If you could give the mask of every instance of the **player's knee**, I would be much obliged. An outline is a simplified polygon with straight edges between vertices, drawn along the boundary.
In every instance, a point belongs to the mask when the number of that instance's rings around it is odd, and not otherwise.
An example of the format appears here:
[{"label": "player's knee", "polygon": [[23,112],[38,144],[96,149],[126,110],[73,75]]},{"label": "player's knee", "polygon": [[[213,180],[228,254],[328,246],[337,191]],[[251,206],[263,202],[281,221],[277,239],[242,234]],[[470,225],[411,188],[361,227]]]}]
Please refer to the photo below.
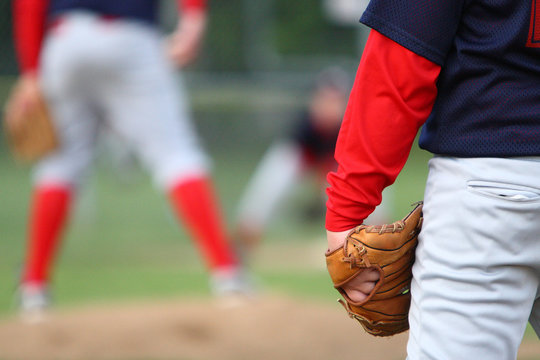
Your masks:
[{"label": "player's knee", "polygon": [[34,170],[33,181],[35,185],[52,184],[57,184],[72,188],[77,188],[84,182],[87,177],[89,170],[88,166],[81,166],[84,164],[73,165],[73,166],[49,163],[45,162],[37,165]]},{"label": "player's knee", "polygon": [[177,159],[171,159],[160,164],[151,169],[155,183],[160,189],[170,189],[183,182],[194,178],[207,177],[210,171],[210,167],[208,161],[201,156],[197,159],[188,160],[180,157]]}]

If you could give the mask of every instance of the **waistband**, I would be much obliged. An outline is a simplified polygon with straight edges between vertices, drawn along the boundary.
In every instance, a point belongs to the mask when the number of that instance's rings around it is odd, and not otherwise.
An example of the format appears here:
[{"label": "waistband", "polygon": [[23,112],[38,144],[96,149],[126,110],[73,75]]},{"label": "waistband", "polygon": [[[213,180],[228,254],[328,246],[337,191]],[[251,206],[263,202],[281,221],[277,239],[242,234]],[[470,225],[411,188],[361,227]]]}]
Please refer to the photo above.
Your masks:
[{"label": "waistband", "polygon": [[56,15],[48,21],[47,26],[47,30],[54,30],[58,28],[62,24],[71,16],[85,17],[86,18],[106,22],[104,23],[111,22],[122,19],[120,16],[103,14],[98,14],[90,12],[82,11],[74,11],[72,12],[68,12]]}]

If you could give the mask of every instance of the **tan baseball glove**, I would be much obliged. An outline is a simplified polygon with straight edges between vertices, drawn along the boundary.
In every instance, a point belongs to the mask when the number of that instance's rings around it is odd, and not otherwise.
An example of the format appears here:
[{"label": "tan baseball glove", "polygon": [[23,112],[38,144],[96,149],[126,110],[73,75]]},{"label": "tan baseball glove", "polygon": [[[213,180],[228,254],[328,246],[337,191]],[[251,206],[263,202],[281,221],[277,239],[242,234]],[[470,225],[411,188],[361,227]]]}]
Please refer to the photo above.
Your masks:
[{"label": "tan baseball glove", "polygon": [[23,162],[33,162],[45,156],[58,147],[58,139],[48,107],[43,95],[38,86],[37,79],[23,77],[16,84],[9,95],[4,112],[4,128],[11,151],[16,159]]},{"label": "tan baseball glove", "polygon": [[[411,267],[414,262],[414,252],[422,223],[422,202],[416,204],[415,208],[403,219],[390,224],[372,226],[368,225],[361,225],[352,230],[347,237],[343,247],[326,254],[327,267],[335,287],[341,294],[345,300],[338,300],[347,310],[350,317],[358,320],[367,332],[375,336],[391,336],[405,331],[409,328],[408,315],[410,304],[410,285],[412,277]],[[354,279],[361,271],[368,268],[375,268],[380,273],[380,278],[375,287],[366,299],[361,302],[353,302],[343,290],[343,286]]]}]

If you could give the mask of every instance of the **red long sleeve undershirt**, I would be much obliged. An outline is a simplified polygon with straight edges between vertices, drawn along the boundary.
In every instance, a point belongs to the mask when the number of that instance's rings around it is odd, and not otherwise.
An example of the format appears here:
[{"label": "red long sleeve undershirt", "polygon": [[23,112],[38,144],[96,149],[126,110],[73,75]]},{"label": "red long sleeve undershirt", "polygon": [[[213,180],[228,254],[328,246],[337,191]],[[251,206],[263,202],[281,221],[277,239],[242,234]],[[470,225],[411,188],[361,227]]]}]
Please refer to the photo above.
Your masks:
[{"label": "red long sleeve undershirt", "polygon": [[[49,0],[13,0],[14,41],[20,70],[23,73],[29,73],[36,72],[39,64],[39,59],[43,37],[45,32],[46,13],[49,4]],[[177,0],[179,9],[183,12],[192,11],[205,11],[207,7],[207,0]]]},{"label": "red long sleeve undershirt", "polygon": [[195,10],[206,10],[207,6],[207,0],[178,0],[178,6],[181,11]]},{"label": "red long sleeve undershirt", "polygon": [[44,32],[46,13],[48,7],[49,1],[45,0],[15,0],[13,3],[13,13],[14,33],[15,47],[21,73],[35,72],[38,67],[40,50]]},{"label": "red long sleeve undershirt", "polygon": [[416,54],[377,32],[372,30],[368,39],[356,76],[342,124],[336,147],[335,157],[339,165],[337,172],[333,172],[328,175],[329,182],[326,221],[326,229],[332,231],[342,231],[350,229],[361,223],[381,201],[382,190],[393,183],[406,162],[416,135],[419,129],[426,120],[432,109],[437,93],[436,81],[440,72],[440,66]]}]

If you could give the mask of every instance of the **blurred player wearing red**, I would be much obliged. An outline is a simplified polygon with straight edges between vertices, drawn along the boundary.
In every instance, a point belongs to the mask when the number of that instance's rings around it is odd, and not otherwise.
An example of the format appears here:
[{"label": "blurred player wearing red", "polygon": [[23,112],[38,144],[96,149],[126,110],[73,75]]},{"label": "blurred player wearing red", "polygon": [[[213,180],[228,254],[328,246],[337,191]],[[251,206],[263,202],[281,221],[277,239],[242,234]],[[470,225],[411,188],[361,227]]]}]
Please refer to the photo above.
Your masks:
[{"label": "blurred player wearing red", "polygon": [[[313,175],[321,194],[315,198],[316,202],[308,210],[309,214],[323,214],[326,197],[324,190],[327,185],[325,177],[328,172],[336,169],[337,165],[334,159],[334,150],[350,87],[349,75],[339,67],[331,67],[319,73],[310,92],[307,106],[294,124],[291,132],[284,138],[276,140],[265,153],[249,182],[240,200],[237,215],[236,236],[241,248],[248,252],[258,245],[272,217],[300,180]],[[376,214],[371,217],[373,221],[378,222],[385,217],[386,208],[378,206]]]},{"label": "blurred player wearing red", "polygon": [[[240,248],[245,252],[251,252],[259,242],[272,216],[288,194],[301,177],[307,174],[313,174],[321,190],[321,198],[324,193],[322,189],[326,186],[325,175],[336,166],[333,156],[336,140],[346,103],[349,86],[348,76],[342,69],[333,68],[322,72],[318,77],[312,90],[307,108],[299,117],[292,130],[286,138],[276,140],[269,148],[263,156],[240,199],[237,218],[236,235]],[[318,201],[322,206],[325,200]]]},{"label": "blurred player wearing red", "polygon": [[[164,45],[157,24],[157,0],[110,1],[106,0],[15,0],[14,5],[15,41],[22,74],[18,84],[30,91],[39,85],[43,90],[54,116],[61,143],[59,149],[39,162],[34,171],[34,191],[29,222],[27,251],[21,287],[23,310],[39,309],[47,305],[46,290],[51,278],[50,272],[74,196],[90,166],[98,128],[104,123],[131,145],[160,188],[167,193],[179,219],[183,220],[204,257],[212,274],[212,287],[217,295],[248,290],[236,256],[229,243],[210,178],[207,158],[192,127],[183,89],[176,81],[175,67],[184,67],[196,58],[206,27],[206,5],[204,0],[178,0],[178,6],[181,11],[177,28]],[[32,100],[23,94],[16,101],[22,104]]]}]

